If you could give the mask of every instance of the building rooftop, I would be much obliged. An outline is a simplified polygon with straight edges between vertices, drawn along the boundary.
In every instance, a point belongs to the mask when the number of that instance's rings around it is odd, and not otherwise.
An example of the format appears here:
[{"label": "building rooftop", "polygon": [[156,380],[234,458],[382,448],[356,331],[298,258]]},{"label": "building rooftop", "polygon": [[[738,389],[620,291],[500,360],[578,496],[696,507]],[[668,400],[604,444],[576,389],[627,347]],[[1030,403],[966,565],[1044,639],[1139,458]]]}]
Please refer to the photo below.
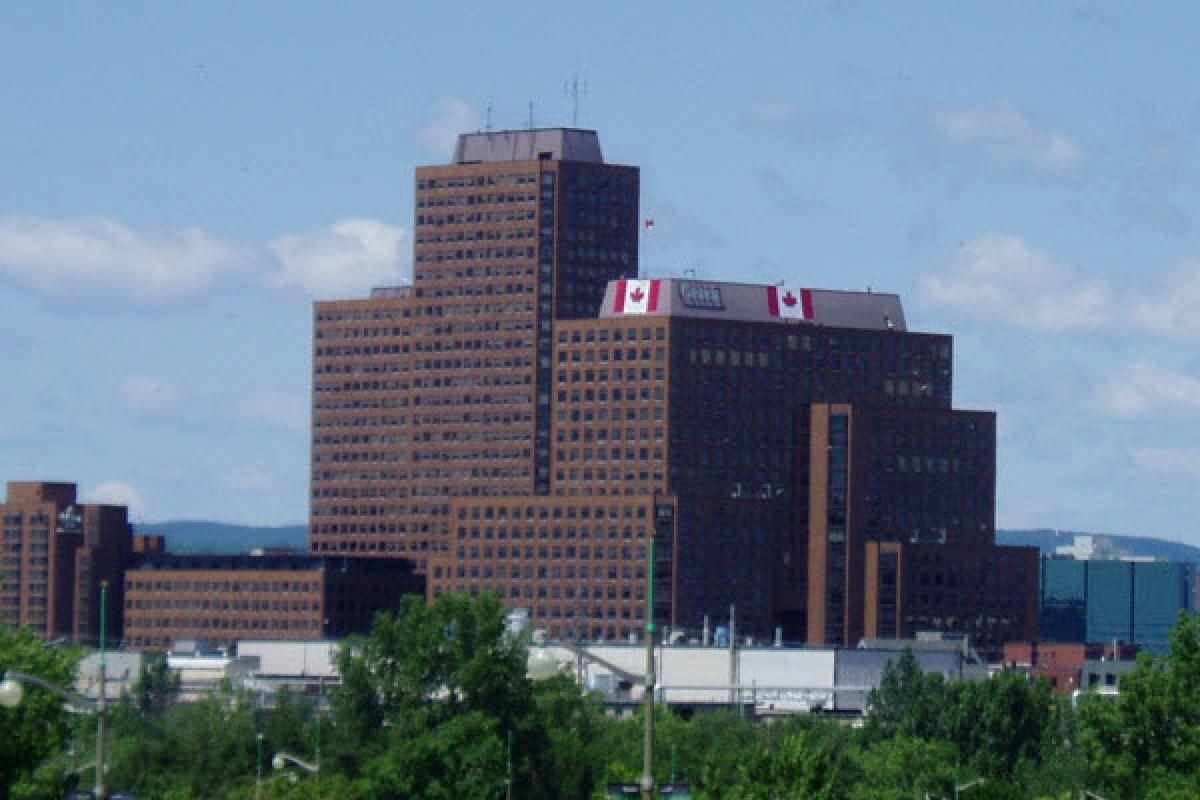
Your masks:
[{"label": "building rooftop", "polygon": [[753,321],[802,323],[862,329],[906,331],[906,324],[900,297],[895,294],[843,291],[780,286],[666,278],[612,281],[607,285],[599,316],[603,318],[631,315],[675,316]]},{"label": "building rooftop", "polygon": [[542,159],[597,163],[604,163],[597,132],[589,130],[562,128],[544,128],[520,130],[469,133],[459,135],[453,158],[454,164],[503,162]]}]

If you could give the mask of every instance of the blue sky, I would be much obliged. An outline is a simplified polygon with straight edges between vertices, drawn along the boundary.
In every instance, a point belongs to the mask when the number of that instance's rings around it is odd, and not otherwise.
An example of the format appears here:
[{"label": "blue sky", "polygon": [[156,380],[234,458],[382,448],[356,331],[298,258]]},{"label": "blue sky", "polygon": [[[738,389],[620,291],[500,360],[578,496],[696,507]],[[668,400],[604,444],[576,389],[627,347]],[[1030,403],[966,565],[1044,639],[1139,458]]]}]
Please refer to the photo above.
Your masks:
[{"label": "blue sky", "polygon": [[643,245],[643,273],[666,277],[693,268],[702,277],[900,292],[912,327],[956,335],[956,405],[1000,412],[998,523],[1157,535],[1200,544],[1200,357],[1200,241],[1197,234],[1199,101],[1194,4],[843,2],[729,3],[398,3],[5,4],[0,12],[0,260],[0,479],[74,479],[90,498],[131,501],[140,519],[207,518],[263,524],[305,520],[311,299],[362,295],[372,284],[402,281],[410,270],[413,166],[448,161],[454,132],[481,128],[490,102],[496,127],[538,126],[571,122],[564,83],[577,74],[586,84],[579,123],[598,130],[608,160],[642,166],[644,212],[658,223]]}]

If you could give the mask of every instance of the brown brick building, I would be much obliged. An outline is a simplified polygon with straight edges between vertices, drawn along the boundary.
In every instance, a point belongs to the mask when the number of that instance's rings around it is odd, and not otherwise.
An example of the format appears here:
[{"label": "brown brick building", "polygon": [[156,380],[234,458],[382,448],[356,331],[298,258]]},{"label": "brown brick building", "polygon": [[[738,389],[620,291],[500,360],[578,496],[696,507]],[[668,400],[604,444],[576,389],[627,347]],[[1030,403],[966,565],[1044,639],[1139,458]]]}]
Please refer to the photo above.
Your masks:
[{"label": "brown brick building", "polygon": [[87,643],[95,643],[100,633],[99,603],[101,581],[108,581],[107,634],[115,639],[121,628],[122,590],[121,573],[132,549],[132,533],[125,506],[78,504],[75,484],[42,482],[8,482],[6,499],[0,508],[0,624],[10,627],[28,627],[48,636],[63,636]]},{"label": "brown brick building", "polygon": [[1015,641],[1004,644],[1003,659],[1007,666],[1027,669],[1032,678],[1045,678],[1057,692],[1069,693],[1079,689],[1091,688],[1083,678],[1084,667],[1090,661],[1116,662],[1125,668],[1135,659],[1140,647],[1119,642],[1090,644],[1026,641]]},{"label": "brown brick building", "polygon": [[1035,631],[1036,556],[993,547],[995,439],[993,414],[953,411],[951,337],[907,331],[901,302],[893,295],[686,280],[637,280],[637,170],[603,164],[594,132],[558,130],[465,135],[452,165],[418,169],[413,285],[373,292],[371,298],[315,304],[311,547],[315,553],[415,555],[429,579],[429,593],[494,591],[530,611],[535,625],[563,638],[623,638],[642,629],[648,537],[656,536],[656,617],[676,627],[699,628],[705,615],[722,619],[736,603],[740,631],[762,636],[782,625],[786,639],[852,645],[861,634],[904,636],[925,627],[969,631],[988,646]]},{"label": "brown brick building", "polygon": [[126,646],[135,649],[165,649],[180,639],[202,641],[217,646],[227,646],[240,639],[322,639],[369,631],[374,613],[397,609],[404,594],[424,592],[424,581],[413,573],[411,562],[401,559],[363,559],[325,558],[303,554],[281,555],[173,555],[151,553],[137,557],[124,574],[124,637]]}]

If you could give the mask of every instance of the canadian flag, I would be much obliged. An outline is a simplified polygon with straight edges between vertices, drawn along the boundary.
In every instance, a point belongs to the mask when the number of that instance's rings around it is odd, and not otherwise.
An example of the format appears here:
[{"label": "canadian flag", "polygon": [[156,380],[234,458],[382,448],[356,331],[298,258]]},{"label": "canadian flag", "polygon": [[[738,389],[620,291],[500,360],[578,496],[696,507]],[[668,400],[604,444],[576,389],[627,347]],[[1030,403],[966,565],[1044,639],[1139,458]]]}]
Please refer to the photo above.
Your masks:
[{"label": "canadian flag", "polygon": [[812,293],[810,289],[792,289],[785,287],[769,286],[767,290],[767,301],[769,314],[776,317],[809,320],[813,319]]},{"label": "canadian flag", "polygon": [[661,280],[617,280],[614,302],[614,309],[615,313],[640,314],[658,311]]}]

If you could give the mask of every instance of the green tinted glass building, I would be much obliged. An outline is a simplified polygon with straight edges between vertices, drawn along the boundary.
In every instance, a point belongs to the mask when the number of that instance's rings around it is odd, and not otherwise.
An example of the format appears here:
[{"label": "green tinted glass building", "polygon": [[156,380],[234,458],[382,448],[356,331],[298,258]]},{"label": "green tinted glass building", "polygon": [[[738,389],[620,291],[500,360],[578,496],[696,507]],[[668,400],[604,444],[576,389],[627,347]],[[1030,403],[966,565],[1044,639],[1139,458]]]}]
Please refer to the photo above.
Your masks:
[{"label": "green tinted glass building", "polygon": [[1160,561],[1147,562],[1122,560],[1078,560],[1071,558],[1047,557],[1042,559],[1040,614],[1040,631],[1044,641],[1102,643],[1118,639],[1157,653],[1165,652],[1170,632],[1181,610],[1195,611],[1195,564]]}]

